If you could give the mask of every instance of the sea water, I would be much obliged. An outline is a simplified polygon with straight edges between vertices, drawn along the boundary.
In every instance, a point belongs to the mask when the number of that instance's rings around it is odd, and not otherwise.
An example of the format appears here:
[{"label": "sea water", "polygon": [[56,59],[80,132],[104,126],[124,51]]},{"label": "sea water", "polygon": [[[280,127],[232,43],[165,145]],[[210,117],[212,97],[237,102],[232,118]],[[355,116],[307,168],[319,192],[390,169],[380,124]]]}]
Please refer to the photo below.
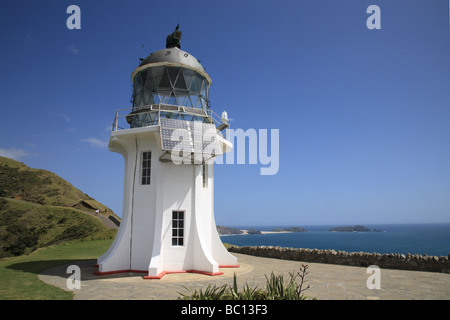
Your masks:
[{"label": "sea water", "polygon": [[[297,248],[324,249],[333,249],[337,251],[357,252],[398,253],[405,254],[409,253],[414,254],[426,254],[432,256],[447,256],[450,252],[450,223],[444,224],[402,224],[380,225],[364,225],[371,230],[376,229],[382,230],[382,232],[333,232],[327,231],[331,228],[336,227],[336,225],[322,226],[301,226],[309,232],[295,233],[286,233],[235,235],[220,236],[223,242],[239,246],[275,246]],[[266,227],[250,226],[234,226],[234,228],[245,229],[252,229],[263,231],[270,231],[280,226],[270,226]],[[281,226],[283,229],[290,226]]]}]

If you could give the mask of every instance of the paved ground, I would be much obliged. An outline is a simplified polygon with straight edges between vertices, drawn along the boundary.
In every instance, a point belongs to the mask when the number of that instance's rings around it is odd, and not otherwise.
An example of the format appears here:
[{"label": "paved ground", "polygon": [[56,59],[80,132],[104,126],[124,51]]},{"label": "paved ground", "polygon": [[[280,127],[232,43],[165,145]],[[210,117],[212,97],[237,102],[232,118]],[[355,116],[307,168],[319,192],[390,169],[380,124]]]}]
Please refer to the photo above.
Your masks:
[{"label": "paved ground", "polygon": [[[165,300],[176,299],[180,296],[179,292],[188,293],[186,288],[195,289],[204,288],[212,282],[218,285],[232,283],[233,274],[236,273],[239,286],[247,283],[253,286],[265,287],[265,275],[270,275],[271,271],[278,274],[298,271],[302,262],[273,259],[233,253],[238,259],[241,268],[220,269],[225,274],[218,276],[211,276],[196,274],[167,274],[160,280],[143,280],[144,274],[126,273],[107,276],[97,276],[93,274],[95,261],[83,261],[78,264],[81,269],[81,289],[74,291],[74,298],[79,300],[150,299]],[[367,268],[314,263],[303,263],[309,265],[309,273],[306,279],[310,287],[304,294],[322,300],[426,300],[450,300],[450,274],[425,272],[381,269],[381,289],[367,289],[367,280],[372,274],[367,272]],[[66,273],[67,266],[60,266],[47,270],[39,276],[42,281],[67,290],[66,283],[69,274]]]}]

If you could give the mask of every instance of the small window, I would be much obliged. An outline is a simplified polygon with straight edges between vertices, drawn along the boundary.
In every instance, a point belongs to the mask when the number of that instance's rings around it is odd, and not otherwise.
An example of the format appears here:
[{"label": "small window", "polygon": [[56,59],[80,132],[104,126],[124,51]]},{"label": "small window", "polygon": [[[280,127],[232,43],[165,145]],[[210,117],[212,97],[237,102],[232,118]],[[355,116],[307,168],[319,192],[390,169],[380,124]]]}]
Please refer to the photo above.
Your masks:
[{"label": "small window", "polygon": [[142,157],[142,165],[141,184],[144,185],[150,185],[151,169],[151,152],[143,152]]},{"label": "small window", "polygon": [[184,211],[173,211],[172,214],[172,246],[183,246],[184,244]]}]

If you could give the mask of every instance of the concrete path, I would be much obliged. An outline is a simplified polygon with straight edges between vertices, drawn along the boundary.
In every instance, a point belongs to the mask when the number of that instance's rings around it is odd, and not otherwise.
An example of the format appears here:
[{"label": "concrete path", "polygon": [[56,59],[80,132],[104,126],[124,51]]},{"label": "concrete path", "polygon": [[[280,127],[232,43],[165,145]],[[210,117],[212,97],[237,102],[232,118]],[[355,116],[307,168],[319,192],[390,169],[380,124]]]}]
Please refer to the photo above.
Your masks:
[{"label": "concrete path", "polygon": [[[151,299],[164,300],[179,299],[180,293],[188,293],[187,287],[191,290],[205,288],[209,283],[224,284],[232,284],[233,274],[237,274],[238,285],[243,286],[246,282],[250,285],[265,288],[265,275],[269,276],[272,271],[277,274],[284,273],[287,277],[289,273],[299,271],[302,262],[273,259],[233,253],[237,258],[241,268],[220,269],[225,274],[218,276],[211,276],[196,274],[167,274],[160,280],[143,280],[144,274],[130,273],[125,273],[106,276],[97,276],[93,274],[95,261],[84,261],[78,265],[81,269],[81,290],[74,289],[74,299],[81,300]],[[450,300],[450,274],[435,273],[427,272],[381,269],[380,278],[381,289],[367,289],[367,280],[373,273],[367,273],[367,268],[314,263],[303,263],[308,265],[309,274],[305,277],[310,288],[305,291],[305,295],[321,300]],[[61,288],[67,290],[66,281],[69,276],[66,272],[68,265],[56,267],[48,270],[38,276],[42,281]]]}]

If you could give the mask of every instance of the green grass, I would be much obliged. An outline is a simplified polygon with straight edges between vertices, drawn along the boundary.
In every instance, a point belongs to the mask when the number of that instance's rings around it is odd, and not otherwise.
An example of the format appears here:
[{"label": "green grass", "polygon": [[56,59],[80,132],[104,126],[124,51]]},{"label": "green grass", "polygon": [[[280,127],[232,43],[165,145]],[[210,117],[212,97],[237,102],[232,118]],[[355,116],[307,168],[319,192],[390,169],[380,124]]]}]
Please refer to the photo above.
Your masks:
[{"label": "green grass", "polygon": [[223,243],[223,244],[228,251],[228,248],[234,246],[234,245],[226,243]]},{"label": "green grass", "polygon": [[106,240],[81,240],[69,242],[65,242],[59,245],[41,248],[30,254],[12,258],[7,258],[0,260],[0,300],[70,300],[74,297],[72,293],[47,284],[38,279],[38,275],[47,269],[56,266],[78,261],[96,259],[106,251],[112,243],[112,239]]}]

